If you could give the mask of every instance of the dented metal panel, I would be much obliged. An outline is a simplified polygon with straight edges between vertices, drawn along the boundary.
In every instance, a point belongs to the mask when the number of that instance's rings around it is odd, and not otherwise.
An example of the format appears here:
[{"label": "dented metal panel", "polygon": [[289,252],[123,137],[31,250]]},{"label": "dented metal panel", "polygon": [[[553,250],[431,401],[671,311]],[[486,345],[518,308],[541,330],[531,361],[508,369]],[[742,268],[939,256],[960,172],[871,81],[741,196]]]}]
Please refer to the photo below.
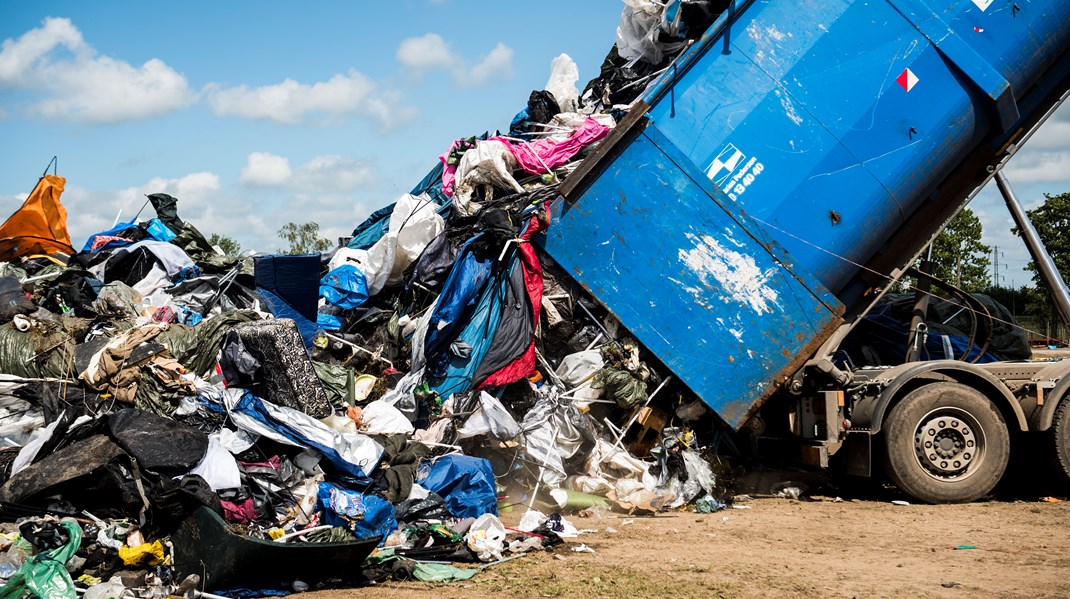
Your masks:
[{"label": "dented metal panel", "polygon": [[793,272],[791,260],[739,211],[684,156],[652,128],[636,137],[571,204],[559,200],[554,224],[547,232],[546,249],[621,320],[634,335],[729,424],[739,427],[753,410],[799,367],[816,342],[824,339],[838,322],[839,304],[818,282],[804,272]]}]

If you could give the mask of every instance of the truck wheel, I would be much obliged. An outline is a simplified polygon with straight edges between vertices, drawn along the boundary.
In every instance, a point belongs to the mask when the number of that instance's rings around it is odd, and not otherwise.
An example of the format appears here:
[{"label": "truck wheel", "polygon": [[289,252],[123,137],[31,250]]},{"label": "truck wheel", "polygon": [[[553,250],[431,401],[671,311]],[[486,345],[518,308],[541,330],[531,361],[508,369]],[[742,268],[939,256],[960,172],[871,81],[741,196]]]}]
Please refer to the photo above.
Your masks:
[{"label": "truck wheel", "polygon": [[932,503],[956,503],[972,501],[990,492],[1000,479],[1008,463],[1010,451],[1010,435],[1003,417],[992,403],[979,391],[958,383],[938,382],[918,388],[907,395],[889,413],[884,426],[887,450],[886,465],[889,476],[900,489],[919,500]]},{"label": "truck wheel", "polygon": [[1047,441],[1046,453],[1049,457],[1053,472],[1059,485],[1064,489],[1070,488],[1070,397],[1063,399],[1055,412],[1051,427],[1046,431]]}]

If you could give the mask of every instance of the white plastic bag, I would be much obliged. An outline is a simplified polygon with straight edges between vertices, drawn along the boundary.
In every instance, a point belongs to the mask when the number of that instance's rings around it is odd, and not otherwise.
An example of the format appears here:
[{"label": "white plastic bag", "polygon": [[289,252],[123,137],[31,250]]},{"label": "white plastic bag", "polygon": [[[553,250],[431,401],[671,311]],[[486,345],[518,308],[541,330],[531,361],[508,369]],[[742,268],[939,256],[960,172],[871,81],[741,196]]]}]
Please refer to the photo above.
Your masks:
[{"label": "white plastic bag", "polygon": [[481,206],[470,201],[478,185],[489,185],[519,193],[525,191],[512,176],[512,171],[518,167],[516,160],[508,146],[502,142],[493,140],[478,142],[476,147],[465,152],[457,166],[454,205],[463,216],[469,216],[479,211]]},{"label": "white plastic bag", "polygon": [[546,522],[547,518],[547,515],[537,510],[529,509],[523,516],[517,526],[517,529],[524,532],[530,532],[537,528]]},{"label": "white plastic bag", "polygon": [[445,227],[444,219],[436,213],[437,205],[426,195],[415,196],[407,194],[397,199],[389,222],[388,231],[368,250],[366,259],[361,263],[360,255],[351,250],[343,255],[342,261],[348,260],[358,265],[366,279],[369,296],[374,296],[388,285],[396,285],[402,282],[404,270],[417,259],[426,247]]},{"label": "white plastic bag", "polygon": [[486,562],[496,561],[502,559],[502,555],[506,533],[505,527],[497,517],[488,513],[477,518],[470,528],[466,538],[466,543],[469,548],[481,561]]},{"label": "white plastic bag", "polygon": [[544,89],[552,94],[563,112],[573,112],[578,109],[579,93],[576,84],[579,78],[578,67],[568,54],[562,53],[553,59],[551,66],[551,73]]},{"label": "white plastic bag", "polygon": [[219,432],[209,435],[209,444],[205,455],[202,459],[188,474],[195,474],[201,476],[214,491],[236,488],[241,486],[240,473],[237,463],[234,457],[222,444]]},{"label": "white plastic bag", "polygon": [[88,588],[83,595],[84,599],[118,599],[125,596],[133,596],[133,593],[128,593],[120,579],[119,575],[115,575],[106,582],[99,583]]},{"label": "white plastic bag", "polygon": [[481,435],[489,433],[496,438],[504,441],[513,439],[522,433],[520,427],[498,399],[484,391],[480,391],[479,405],[473,413],[457,431],[457,438],[462,439]]},{"label": "white plastic bag", "polygon": [[406,416],[395,407],[381,400],[376,400],[362,407],[362,427],[367,434],[381,434],[385,435],[400,434],[409,434],[413,432],[413,426]]}]

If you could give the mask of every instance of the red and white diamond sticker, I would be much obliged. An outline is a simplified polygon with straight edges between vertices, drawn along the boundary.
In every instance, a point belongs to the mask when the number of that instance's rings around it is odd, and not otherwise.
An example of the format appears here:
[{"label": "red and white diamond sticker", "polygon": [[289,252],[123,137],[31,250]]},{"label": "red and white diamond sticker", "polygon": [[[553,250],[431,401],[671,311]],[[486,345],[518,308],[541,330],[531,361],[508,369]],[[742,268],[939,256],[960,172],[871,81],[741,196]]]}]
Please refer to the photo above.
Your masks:
[{"label": "red and white diamond sticker", "polygon": [[910,92],[920,79],[907,67],[896,79],[896,81],[905,91]]},{"label": "red and white diamond sticker", "polygon": [[982,12],[987,10],[988,7],[992,4],[994,0],[972,0],[973,2]]}]

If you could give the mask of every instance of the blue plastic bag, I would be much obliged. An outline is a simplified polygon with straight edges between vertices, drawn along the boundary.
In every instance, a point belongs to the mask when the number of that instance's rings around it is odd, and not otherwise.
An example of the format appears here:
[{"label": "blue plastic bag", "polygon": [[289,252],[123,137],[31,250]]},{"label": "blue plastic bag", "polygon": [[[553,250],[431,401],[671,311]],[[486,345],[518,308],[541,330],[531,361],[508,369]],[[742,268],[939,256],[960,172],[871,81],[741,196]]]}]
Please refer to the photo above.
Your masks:
[{"label": "blue plastic bag", "polygon": [[382,538],[380,544],[398,527],[393,505],[382,498],[372,495],[365,495],[358,492],[347,490],[330,483],[320,483],[317,496],[318,509],[325,513],[324,521],[327,525],[346,527],[359,538],[365,538],[378,536]]},{"label": "blue plastic bag", "polygon": [[367,284],[364,274],[353,264],[344,264],[327,273],[322,279],[320,285],[320,295],[330,304],[343,309],[351,309],[361,306],[368,298]]}]

